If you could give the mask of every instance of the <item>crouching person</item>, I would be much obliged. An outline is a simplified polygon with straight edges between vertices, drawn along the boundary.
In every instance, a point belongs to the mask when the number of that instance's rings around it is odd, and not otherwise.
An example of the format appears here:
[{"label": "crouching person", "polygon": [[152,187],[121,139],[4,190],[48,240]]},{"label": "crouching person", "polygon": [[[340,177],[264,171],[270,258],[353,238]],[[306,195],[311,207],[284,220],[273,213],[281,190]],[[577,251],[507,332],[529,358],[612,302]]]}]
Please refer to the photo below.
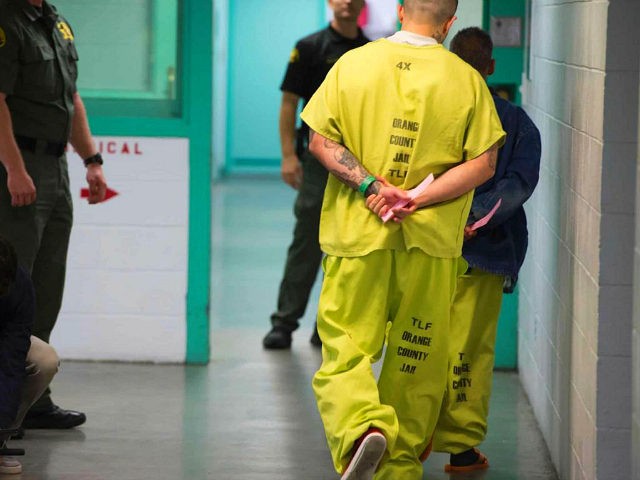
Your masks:
[{"label": "crouching person", "polygon": [[[0,236],[0,429],[5,430],[19,428],[26,413],[47,387],[57,371],[59,362],[56,352],[50,345],[31,335],[31,329],[34,321],[35,305],[34,289],[28,273],[18,265],[15,252],[11,244]],[[0,456],[0,474],[20,474],[23,466],[14,457]],[[4,446],[10,434],[0,435],[0,449]]]}]

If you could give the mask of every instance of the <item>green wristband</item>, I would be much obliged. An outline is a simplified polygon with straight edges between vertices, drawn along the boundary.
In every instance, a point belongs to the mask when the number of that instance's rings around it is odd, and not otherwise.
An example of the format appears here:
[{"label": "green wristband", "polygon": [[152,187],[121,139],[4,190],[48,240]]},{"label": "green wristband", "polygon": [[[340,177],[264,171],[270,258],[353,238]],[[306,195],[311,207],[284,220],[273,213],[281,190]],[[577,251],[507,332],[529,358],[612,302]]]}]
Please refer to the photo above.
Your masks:
[{"label": "green wristband", "polygon": [[364,196],[366,191],[369,187],[369,186],[377,180],[374,176],[368,175],[363,181],[360,185],[358,189],[360,193]]}]

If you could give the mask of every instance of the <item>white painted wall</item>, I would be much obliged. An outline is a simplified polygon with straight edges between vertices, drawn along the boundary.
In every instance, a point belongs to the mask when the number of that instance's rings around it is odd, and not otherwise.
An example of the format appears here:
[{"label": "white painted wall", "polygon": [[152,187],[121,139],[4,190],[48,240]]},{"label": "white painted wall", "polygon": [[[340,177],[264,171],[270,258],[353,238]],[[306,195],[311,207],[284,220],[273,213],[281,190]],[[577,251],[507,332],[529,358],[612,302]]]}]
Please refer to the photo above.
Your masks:
[{"label": "white painted wall", "polygon": [[483,0],[466,0],[458,2],[458,8],[456,13],[457,19],[454,23],[449,33],[445,42],[445,46],[449,47],[450,42],[458,31],[468,27],[483,27]]},{"label": "white painted wall", "polygon": [[635,25],[639,21],[637,3],[629,1],[532,0],[530,73],[523,86],[525,106],[542,131],[543,149],[540,185],[526,209],[530,220],[531,248],[522,273],[520,304],[520,373],[561,479],[597,480],[630,478],[631,372],[631,344],[632,266],[635,206],[638,99],[638,55],[634,46],[639,43]]},{"label": "white painted wall", "polygon": [[186,308],[188,239],[189,171],[189,149],[187,139],[150,138],[98,137],[96,141],[105,159],[104,167],[109,187],[117,192],[116,196],[98,205],[90,206],[81,197],[81,189],[86,187],[82,162],[75,152],[68,155],[72,196],[74,203],[74,224],[69,251],[66,287],[62,309],[51,342],[63,359],[172,362],[183,362],[185,358],[186,338]]}]

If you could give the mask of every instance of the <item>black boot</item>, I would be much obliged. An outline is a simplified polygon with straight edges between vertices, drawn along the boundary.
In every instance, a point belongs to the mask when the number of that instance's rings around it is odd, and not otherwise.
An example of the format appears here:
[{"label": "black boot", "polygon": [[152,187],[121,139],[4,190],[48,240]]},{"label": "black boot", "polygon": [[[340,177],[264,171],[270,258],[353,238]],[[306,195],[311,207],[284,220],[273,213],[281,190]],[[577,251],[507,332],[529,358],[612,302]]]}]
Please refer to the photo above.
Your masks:
[{"label": "black boot", "polygon": [[273,327],[267,334],[263,339],[263,347],[266,349],[288,349],[291,347],[292,339],[292,333],[289,331],[280,327]]},{"label": "black boot", "polygon": [[319,336],[318,330],[317,327],[317,321],[314,327],[314,331],[309,341],[315,347],[322,347],[322,342]]}]

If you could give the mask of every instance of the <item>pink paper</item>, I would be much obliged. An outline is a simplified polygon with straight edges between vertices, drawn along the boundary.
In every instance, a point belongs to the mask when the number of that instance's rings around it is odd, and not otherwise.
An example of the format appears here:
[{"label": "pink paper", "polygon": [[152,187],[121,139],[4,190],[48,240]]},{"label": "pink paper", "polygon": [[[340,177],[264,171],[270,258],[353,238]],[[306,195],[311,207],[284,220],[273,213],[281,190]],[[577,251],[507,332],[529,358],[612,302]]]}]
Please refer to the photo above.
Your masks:
[{"label": "pink paper", "polygon": [[426,189],[429,184],[433,182],[434,178],[433,174],[429,174],[419,185],[412,189],[407,192],[409,196],[409,200],[401,200],[397,202],[388,211],[382,218],[384,224],[394,216],[393,209],[404,207],[406,205],[412,200],[416,198],[419,195]]},{"label": "pink paper", "polygon": [[470,227],[472,231],[476,230],[486,225],[493,216],[500,206],[502,201],[500,198],[489,212],[489,213],[482,218],[473,223]]}]

